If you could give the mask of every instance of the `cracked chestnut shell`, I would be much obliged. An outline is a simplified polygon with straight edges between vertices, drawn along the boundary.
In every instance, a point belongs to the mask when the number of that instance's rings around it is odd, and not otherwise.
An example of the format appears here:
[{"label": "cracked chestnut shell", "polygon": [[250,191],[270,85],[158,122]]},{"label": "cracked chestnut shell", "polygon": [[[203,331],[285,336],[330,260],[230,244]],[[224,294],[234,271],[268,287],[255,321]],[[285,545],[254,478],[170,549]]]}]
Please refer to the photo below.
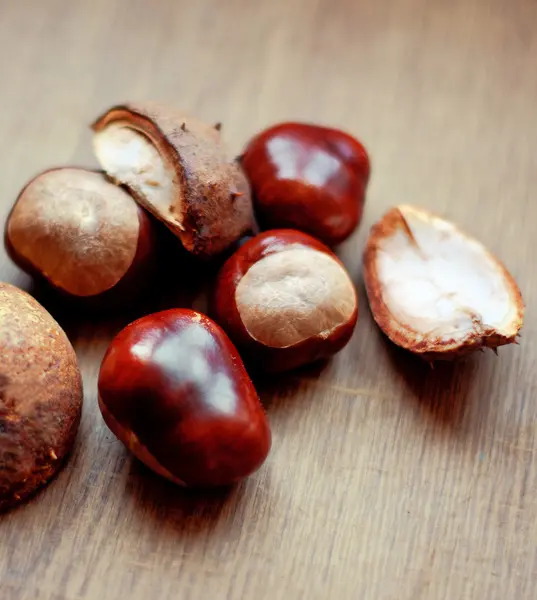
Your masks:
[{"label": "cracked chestnut shell", "polygon": [[234,346],[219,326],[203,314],[188,309],[172,309],[143,317],[129,325],[116,336],[106,353],[99,374],[99,405],[106,424],[133,454],[155,472],[179,484],[202,487],[228,485],[240,480],[257,470],[265,460],[270,450],[271,436],[267,418],[253,385]]},{"label": "cracked chestnut shell", "polygon": [[495,350],[499,346],[515,343],[523,322],[524,306],[520,291],[514,279],[503,264],[482,244],[450,222],[420,207],[401,205],[392,208],[372,227],[364,254],[364,280],[372,313],[381,330],[396,344],[428,360],[451,359],[475,350],[488,347]]},{"label": "cracked chestnut shell", "polygon": [[111,183],[100,173],[83,169],[66,167],[45,171],[30,181],[21,192],[6,222],[5,239],[6,249],[14,262],[31,275],[44,279],[56,289],[72,297],[103,302],[124,300],[123,296],[131,296],[143,290],[153,264],[156,246],[153,225],[148,214],[139,207],[127,191]]},{"label": "cracked chestnut shell", "polygon": [[127,186],[140,204],[162,222],[177,236],[188,251],[202,258],[209,258],[222,252],[253,227],[253,212],[249,185],[239,163],[231,159],[221,136],[219,126],[212,126],[173,108],[149,102],[137,104],[128,104],[112,107],[93,124],[94,136],[93,141],[95,153],[102,167],[113,181]]},{"label": "cracked chestnut shell", "polygon": [[218,275],[212,299],[212,314],[247,358],[265,371],[284,371],[331,356],[341,350],[351,338],[356,324],[358,312],[357,296],[353,283],[340,260],[321,242],[302,232],[291,230],[271,230],[250,239],[227,260]]},{"label": "cracked chestnut shell", "polygon": [[357,139],[342,131],[313,124],[288,122],[273,126],[260,133],[249,142],[241,159],[241,163],[251,183],[255,206],[260,223],[264,229],[275,228],[294,228],[308,233],[330,245],[335,245],[345,240],[359,224],[362,215],[366,189],[370,174],[370,161],[365,148]]},{"label": "cracked chestnut shell", "polygon": [[52,478],[60,468],[72,446],[79,426],[83,396],[81,378],[74,350],[62,329],[42,306],[27,293],[6,283],[0,284],[0,511],[21,502]]}]

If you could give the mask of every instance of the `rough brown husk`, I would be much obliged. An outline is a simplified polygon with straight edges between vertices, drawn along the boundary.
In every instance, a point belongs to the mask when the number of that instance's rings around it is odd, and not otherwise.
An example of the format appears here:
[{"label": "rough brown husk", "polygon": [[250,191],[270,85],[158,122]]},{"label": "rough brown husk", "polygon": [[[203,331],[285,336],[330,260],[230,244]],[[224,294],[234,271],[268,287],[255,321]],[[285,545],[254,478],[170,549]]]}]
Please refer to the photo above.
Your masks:
[{"label": "rough brown husk", "polygon": [[0,422],[0,511],[20,503],[56,474],[73,445],[80,419],[82,402],[82,383],[75,353],[64,332],[42,306],[26,293],[11,285],[0,283]]},{"label": "rough brown husk", "polygon": [[91,126],[97,133],[113,122],[121,122],[144,134],[155,146],[164,160],[172,166],[177,178],[174,186],[177,192],[175,200],[166,211],[154,206],[149,200],[132,190],[138,202],[166,225],[180,239],[187,250],[201,257],[210,257],[223,251],[253,226],[253,214],[249,184],[239,164],[229,158],[218,129],[174,109],[153,103],[119,105],[111,108]]},{"label": "rough brown husk", "polygon": [[[484,326],[474,334],[463,340],[420,340],[418,333],[406,324],[399,323],[390,312],[383,299],[382,289],[377,270],[376,257],[380,240],[392,236],[397,229],[402,229],[412,236],[407,223],[399,207],[393,207],[371,229],[363,256],[365,286],[371,311],[376,322],[380,328],[393,343],[414,353],[429,361],[440,360],[450,360],[482,348],[495,349],[500,346],[516,343],[519,332],[523,322],[524,304],[520,291],[515,281],[504,265],[489,252],[485,250],[497,265],[508,283],[517,311],[517,321],[513,324],[512,335],[503,335],[494,329]],[[428,213],[432,217],[436,217],[432,213]]]}]

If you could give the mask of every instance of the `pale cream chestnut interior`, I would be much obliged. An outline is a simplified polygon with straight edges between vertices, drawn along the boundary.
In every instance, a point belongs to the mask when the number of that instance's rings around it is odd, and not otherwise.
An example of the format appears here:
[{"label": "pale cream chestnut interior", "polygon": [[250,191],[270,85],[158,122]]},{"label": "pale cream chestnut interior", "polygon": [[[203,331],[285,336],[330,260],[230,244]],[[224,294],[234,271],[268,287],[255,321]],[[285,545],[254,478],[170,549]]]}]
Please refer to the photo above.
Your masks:
[{"label": "pale cream chestnut interior", "polygon": [[417,339],[433,339],[443,341],[461,342],[471,336],[495,333],[507,337],[515,336],[521,324],[521,299],[518,289],[501,264],[477,241],[464,234],[451,223],[420,209],[409,206],[399,206],[401,222],[390,234],[377,240],[376,270],[383,300],[392,317],[399,323],[412,329],[417,335]]},{"label": "pale cream chestnut interior", "polygon": [[265,257],[252,265],[241,279],[236,290],[236,304],[245,328],[253,338],[267,346],[278,348],[290,347],[314,336],[327,337],[338,327],[349,321],[358,304],[353,284],[345,270],[338,262],[324,252],[297,245]]},{"label": "pale cream chestnut interior", "polygon": [[64,168],[46,172],[34,179],[22,192],[8,220],[7,235],[16,252],[38,270],[55,285],[74,295],[90,296],[110,289],[122,278],[131,265],[136,255],[140,226],[137,206],[132,197],[124,190],[107,181],[101,174],[81,169]]},{"label": "pale cream chestnut interior", "polygon": [[179,217],[181,198],[181,189],[173,167],[163,156],[159,149],[147,135],[134,128],[130,122],[114,121],[95,133],[93,139],[94,150],[100,164],[110,177],[131,189],[141,203],[150,210],[156,210],[162,215],[170,215],[175,212],[176,221]]}]

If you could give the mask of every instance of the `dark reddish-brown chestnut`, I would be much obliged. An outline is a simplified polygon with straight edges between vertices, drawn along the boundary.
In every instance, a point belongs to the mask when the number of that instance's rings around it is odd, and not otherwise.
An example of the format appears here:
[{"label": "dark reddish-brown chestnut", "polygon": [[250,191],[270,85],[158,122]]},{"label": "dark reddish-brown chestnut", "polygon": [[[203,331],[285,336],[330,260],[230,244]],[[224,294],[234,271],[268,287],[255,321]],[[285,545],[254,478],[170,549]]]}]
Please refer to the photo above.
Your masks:
[{"label": "dark reddish-brown chestnut", "polygon": [[132,294],[142,288],[153,262],[154,239],[153,226],[147,213],[139,207],[127,191],[111,183],[100,173],[77,168],[61,168],[45,171],[28,183],[20,194],[7,220],[5,232],[5,245],[14,262],[32,275],[42,277],[60,291],[79,298],[108,299],[114,295]]},{"label": "dark reddish-brown chestnut", "polygon": [[357,319],[357,298],[354,286],[342,263],[324,244],[307,234],[293,230],[271,230],[249,240],[227,260],[217,277],[212,304],[213,316],[248,358],[266,371],[285,371],[333,355],[344,347],[351,338]]},{"label": "dark reddish-brown chestnut", "polygon": [[271,447],[271,435],[267,419],[254,387],[234,346],[221,328],[205,315],[188,309],[171,309],[143,317],[124,328],[112,342],[102,362],[99,378],[99,404],[104,419],[110,429],[140,460],[157,473],[181,485],[206,487],[231,484],[249,475],[259,468],[266,458]]},{"label": "dark reddish-brown chestnut", "polygon": [[353,137],[342,131],[321,126],[293,122],[279,124],[260,133],[249,142],[240,161],[251,183],[257,215],[263,228],[294,228],[313,235],[329,245],[334,245],[343,241],[354,231],[361,219],[370,169],[369,157],[363,145]]}]

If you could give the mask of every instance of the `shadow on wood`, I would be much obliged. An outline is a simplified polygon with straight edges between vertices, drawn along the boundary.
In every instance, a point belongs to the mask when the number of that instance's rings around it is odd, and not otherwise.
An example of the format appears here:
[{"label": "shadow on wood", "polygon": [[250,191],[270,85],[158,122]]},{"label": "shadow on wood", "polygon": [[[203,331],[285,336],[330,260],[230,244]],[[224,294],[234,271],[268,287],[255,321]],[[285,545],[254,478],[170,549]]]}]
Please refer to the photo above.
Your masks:
[{"label": "shadow on wood", "polygon": [[140,518],[146,520],[151,519],[167,525],[183,536],[194,536],[202,534],[206,531],[214,528],[224,514],[230,515],[237,510],[243,496],[244,486],[240,485],[210,489],[196,489],[184,488],[169,481],[155,474],[142,463],[133,458],[130,468],[129,475],[125,489],[126,497],[131,500],[133,509],[141,513]]},{"label": "shadow on wood", "polygon": [[[208,302],[208,297],[219,263],[201,263],[193,258],[183,249],[175,247],[168,252],[161,250],[162,261],[158,263],[150,280],[146,282],[147,286],[139,295],[134,294],[128,297],[117,297],[110,301],[101,302],[99,298],[93,299],[74,298],[56,290],[43,280],[39,279],[32,280],[26,288],[28,292],[50,312],[74,343],[80,338],[85,339],[89,338],[111,340],[122,328],[139,318],[152,313],[173,308],[191,308],[206,313]],[[171,243],[168,238],[167,245]]]},{"label": "shadow on wood", "polygon": [[452,361],[440,361],[430,364],[419,357],[394,345],[379,331],[384,338],[386,351],[392,366],[411,393],[406,395],[416,404],[418,409],[438,426],[452,432],[459,432],[464,428],[465,420],[468,411],[476,368],[474,357],[467,357]]},{"label": "shadow on wood", "polygon": [[319,379],[329,364],[329,360],[322,360],[310,365],[305,366],[287,373],[270,374],[264,373],[250,373],[262,403],[268,413],[282,409],[287,410],[292,403],[297,404],[298,396],[297,392],[304,387],[303,379]]},{"label": "shadow on wood", "polygon": [[[391,342],[387,336],[375,325],[377,335],[382,341],[379,345],[385,352],[391,365],[410,392],[407,397],[411,398],[416,407],[437,426],[448,431],[460,433],[464,426],[476,372],[475,358],[471,355],[450,361],[438,361],[430,363]],[[364,284],[361,288],[362,297],[367,297]],[[368,314],[373,321],[369,305]]]}]

